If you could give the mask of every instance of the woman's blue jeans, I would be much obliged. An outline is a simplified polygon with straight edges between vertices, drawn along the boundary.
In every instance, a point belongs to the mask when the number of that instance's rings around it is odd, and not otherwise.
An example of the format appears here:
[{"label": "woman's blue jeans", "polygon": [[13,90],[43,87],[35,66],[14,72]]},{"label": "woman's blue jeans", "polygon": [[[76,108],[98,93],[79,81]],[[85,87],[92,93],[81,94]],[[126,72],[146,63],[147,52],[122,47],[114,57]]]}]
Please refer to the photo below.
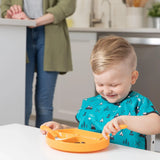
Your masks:
[{"label": "woman's blue jeans", "polygon": [[26,85],[25,114],[25,124],[28,125],[32,109],[32,98],[33,82],[35,70],[36,70],[37,74],[36,78],[35,95],[34,94],[35,99],[36,119],[36,127],[40,127],[41,124],[45,122],[50,121],[53,119],[53,97],[57,78],[58,72],[56,72],[44,71],[44,65],[43,67],[44,59],[44,43],[45,37],[44,26],[43,26],[35,28],[31,29],[32,28],[27,28],[27,54],[29,59],[29,63],[26,64]]}]

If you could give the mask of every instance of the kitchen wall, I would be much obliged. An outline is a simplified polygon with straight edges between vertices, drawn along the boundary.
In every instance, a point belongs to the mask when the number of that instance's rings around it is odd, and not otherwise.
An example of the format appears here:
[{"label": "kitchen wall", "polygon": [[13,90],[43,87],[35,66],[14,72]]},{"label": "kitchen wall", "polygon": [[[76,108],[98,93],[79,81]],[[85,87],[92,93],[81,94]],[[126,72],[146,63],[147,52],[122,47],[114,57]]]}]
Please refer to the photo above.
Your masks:
[{"label": "kitchen wall", "polygon": [[[1,16],[1,8],[0,10],[0,18]],[[1,0],[0,0],[0,4],[1,4]]]},{"label": "kitchen wall", "polygon": [[[126,5],[121,1],[123,0],[110,0],[111,5],[110,10],[111,8],[111,15],[112,27],[117,28],[126,27],[126,20],[127,12],[126,8],[127,9]],[[100,1],[95,1],[96,5],[95,3],[95,10],[96,16],[97,18],[101,18],[102,16],[102,26],[108,27],[108,26],[107,22],[109,18],[109,6],[107,2],[109,2],[106,0],[98,0]],[[144,26],[147,26],[147,22],[146,13],[144,15]],[[153,0],[149,0],[145,8],[145,11],[149,6]],[[107,7],[107,11],[106,9]]]},{"label": "kitchen wall", "polygon": [[[120,0],[94,0],[95,5],[94,6],[95,19],[101,19],[102,21],[102,23],[97,24],[94,26],[100,27],[104,27],[108,28],[109,26],[109,21],[111,18],[112,27],[115,28],[122,28],[127,26],[126,22],[127,14],[127,8],[125,4]],[[91,8],[91,1],[93,0],[77,0],[77,8],[75,14],[71,17],[73,21],[73,27],[88,27],[89,25],[89,16]],[[142,19],[143,23],[143,27],[152,27],[152,22],[148,16],[147,15],[147,11],[149,7],[150,9],[151,4],[155,1],[160,1],[158,0],[148,0],[148,2],[145,7],[144,9],[144,13]],[[110,2],[110,6],[108,2],[108,1]],[[110,17],[110,13],[111,11],[111,15]]]},{"label": "kitchen wall", "polygon": [[[108,22],[110,18],[112,27],[125,27],[125,21],[126,7],[121,0],[110,0],[110,6],[108,2],[108,0],[97,0],[99,1],[95,1],[95,5],[94,10],[96,18],[98,18],[102,19],[102,24],[96,24],[96,26],[109,27]],[[109,15],[111,11],[111,18]]]},{"label": "kitchen wall", "polygon": [[[115,28],[121,28],[126,27],[126,14],[127,16],[126,5],[121,1],[123,0],[109,0],[111,5],[111,6],[109,5],[108,0],[94,0],[95,6],[94,4],[94,8],[95,18],[103,20],[102,21],[102,23],[98,24],[97,24],[94,26],[100,27],[104,27],[108,28],[109,26],[109,20],[111,19],[112,27]],[[91,7],[91,1],[93,0],[77,0],[77,8],[75,14],[68,19],[72,18],[71,26],[80,27],[89,27],[89,19]],[[147,9],[152,5],[150,4],[156,1],[160,1],[160,0],[148,0],[148,2],[145,8],[143,21],[144,25],[144,27],[152,27],[152,23],[151,19],[147,16]],[[109,15],[111,11],[111,18]],[[0,0],[0,4],[1,2],[1,0]]]}]

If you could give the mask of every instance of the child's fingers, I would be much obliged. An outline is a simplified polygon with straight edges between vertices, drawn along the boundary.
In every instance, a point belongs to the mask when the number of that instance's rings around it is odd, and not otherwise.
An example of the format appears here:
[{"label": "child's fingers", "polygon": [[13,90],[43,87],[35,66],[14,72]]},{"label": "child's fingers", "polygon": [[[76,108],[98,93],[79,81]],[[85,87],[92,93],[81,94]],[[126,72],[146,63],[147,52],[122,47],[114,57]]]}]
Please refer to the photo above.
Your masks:
[{"label": "child's fingers", "polygon": [[103,129],[102,134],[105,139],[108,139],[108,135],[112,134],[113,135],[114,135],[118,132],[112,132],[108,129],[107,128]]},{"label": "child's fingers", "polygon": [[52,129],[53,130],[62,129],[62,125],[59,123],[52,121],[48,121],[50,122],[47,122],[41,125],[44,125]]},{"label": "child's fingers", "polygon": [[103,128],[102,134],[105,139],[108,140],[108,135],[107,137],[108,132],[107,134]]},{"label": "child's fingers", "polygon": [[56,128],[55,127],[55,122],[51,121],[47,122],[41,125],[44,125],[52,129]]},{"label": "child's fingers", "polygon": [[48,134],[47,133],[46,131],[42,130],[39,131],[44,135]]},{"label": "child's fingers", "polygon": [[118,123],[116,121],[114,124],[114,129],[115,127],[116,131],[120,131],[121,129]]},{"label": "child's fingers", "polygon": [[[103,129],[103,133],[108,134],[110,134],[115,135],[119,130],[119,126],[116,122],[115,124],[113,123],[108,123]],[[118,128],[118,129],[117,130],[117,128]]]},{"label": "child's fingers", "polygon": [[116,126],[115,128],[114,124],[110,125],[109,128],[111,133],[116,133],[117,131]]},{"label": "child's fingers", "polygon": [[[56,122],[50,121],[49,122],[43,123],[41,126],[46,126],[52,129],[53,130],[55,130],[54,123]],[[40,129],[40,132],[44,135],[48,134],[47,133],[47,131]],[[40,127],[40,128],[41,128],[42,127]]]}]

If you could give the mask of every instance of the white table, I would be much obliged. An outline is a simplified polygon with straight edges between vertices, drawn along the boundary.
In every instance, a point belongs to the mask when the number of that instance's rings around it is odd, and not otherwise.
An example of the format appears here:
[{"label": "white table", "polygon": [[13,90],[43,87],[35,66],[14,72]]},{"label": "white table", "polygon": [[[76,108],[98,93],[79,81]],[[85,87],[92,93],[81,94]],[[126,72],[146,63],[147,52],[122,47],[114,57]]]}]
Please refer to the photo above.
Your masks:
[{"label": "white table", "polygon": [[84,153],[80,154],[76,153],[69,153],[56,150],[53,149],[48,146],[45,141],[45,136],[41,134],[39,129],[32,127],[22,125],[18,124],[10,124],[8,125],[0,126],[0,160],[99,160],[144,160],[160,160],[160,153],[138,149],[136,149],[119,145],[111,144],[105,150],[93,153]]}]

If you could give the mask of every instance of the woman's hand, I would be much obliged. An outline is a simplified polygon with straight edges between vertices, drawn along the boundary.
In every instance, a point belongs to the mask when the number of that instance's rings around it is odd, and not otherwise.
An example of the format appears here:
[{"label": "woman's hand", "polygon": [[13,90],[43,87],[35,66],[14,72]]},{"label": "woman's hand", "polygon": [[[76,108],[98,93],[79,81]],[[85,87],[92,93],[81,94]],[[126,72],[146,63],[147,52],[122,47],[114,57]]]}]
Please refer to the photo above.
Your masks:
[{"label": "woman's hand", "polygon": [[17,13],[12,16],[12,19],[18,19],[25,20],[29,20],[28,16],[23,12],[19,12],[21,13]]},{"label": "woman's hand", "polygon": [[9,8],[11,9],[9,9],[12,14],[12,15],[17,14],[22,12],[21,6],[19,5],[14,5]]},{"label": "woman's hand", "polygon": [[[63,127],[64,129],[63,124],[58,123],[54,121],[51,121],[47,122],[41,125],[44,125],[52,129],[52,130],[63,129]],[[45,135],[47,132],[43,130],[41,130],[41,133]]]},{"label": "woman's hand", "polygon": [[9,10],[11,9],[7,10],[7,12],[5,18],[12,19],[12,12]]},{"label": "woman's hand", "polygon": [[12,5],[8,11],[7,9],[7,13],[5,17],[5,18],[16,19],[29,20],[28,16],[23,12],[21,6],[17,5],[13,5],[13,7]]},{"label": "woman's hand", "polygon": [[7,10],[7,14],[6,14],[5,18],[9,18],[12,19],[12,16],[21,12],[22,12],[21,6],[17,5],[14,5],[10,7],[11,8]]},{"label": "woman's hand", "polygon": [[108,122],[104,127],[102,133],[105,138],[108,139],[106,135],[107,134],[117,135],[115,134],[121,130],[120,125],[125,124],[120,115],[119,117],[117,117]]}]

